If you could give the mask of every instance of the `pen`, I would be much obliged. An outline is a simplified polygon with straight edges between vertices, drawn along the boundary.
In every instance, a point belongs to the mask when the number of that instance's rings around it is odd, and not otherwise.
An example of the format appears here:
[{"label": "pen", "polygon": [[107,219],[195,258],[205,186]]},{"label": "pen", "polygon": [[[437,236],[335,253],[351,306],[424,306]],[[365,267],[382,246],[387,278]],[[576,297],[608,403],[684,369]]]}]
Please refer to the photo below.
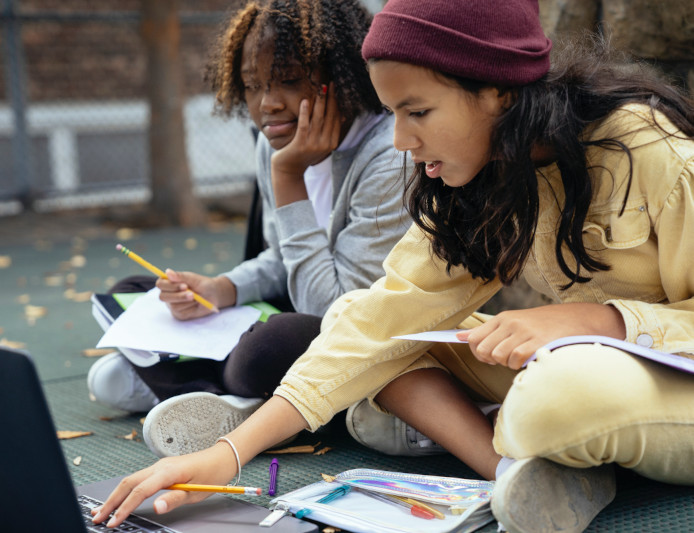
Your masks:
[{"label": "pen", "polygon": [[269,467],[269,472],[270,478],[269,482],[268,495],[273,496],[275,495],[278,469],[278,462],[277,458],[273,458]]},{"label": "pen", "polygon": [[[328,503],[336,499],[345,495],[351,491],[351,487],[344,485],[335,489],[325,496],[315,502],[318,503]],[[312,512],[313,510],[306,508],[301,509],[295,514],[296,518],[302,518]]]},{"label": "pen", "polygon": [[361,492],[373,498],[405,507],[409,509],[411,514],[414,516],[426,519],[433,519],[435,515],[430,508],[426,509],[420,506],[419,502],[413,503],[408,502],[401,498],[393,495],[374,492],[366,490],[362,490]]},{"label": "pen", "polygon": [[[162,270],[150,263],[134,252],[120,244],[117,244],[116,249],[143,267],[159,277],[164,279],[168,279],[167,275]],[[190,291],[192,294],[195,301],[214,312],[219,312],[219,309],[213,304],[201,296],[194,292]]]},{"label": "pen", "polygon": [[168,490],[181,490],[186,491],[211,492],[237,494],[252,495],[261,495],[263,491],[259,488],[221,485],[222,486],[214,485],[188,484],[183,483],[179,484],[174,484],[166,488]]}]

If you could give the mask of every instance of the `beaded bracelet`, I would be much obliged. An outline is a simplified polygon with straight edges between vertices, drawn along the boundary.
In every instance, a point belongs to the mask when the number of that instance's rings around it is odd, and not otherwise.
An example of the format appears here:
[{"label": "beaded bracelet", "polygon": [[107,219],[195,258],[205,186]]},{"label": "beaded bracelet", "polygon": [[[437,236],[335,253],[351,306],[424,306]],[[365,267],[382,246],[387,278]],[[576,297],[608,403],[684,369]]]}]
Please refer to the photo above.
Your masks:
[{"label": "beaded bracelet", "polygon": [[233,484],[229,485],[236,486],[240,482],[241,470],[241,463],[239,454],[235,446],[231,440],[226,437],[221,437],[217,439],[215,444],[223,441],[227,443],[231,448],[234,454],[235,458],[237,462],[238,469],[236,479]]}]

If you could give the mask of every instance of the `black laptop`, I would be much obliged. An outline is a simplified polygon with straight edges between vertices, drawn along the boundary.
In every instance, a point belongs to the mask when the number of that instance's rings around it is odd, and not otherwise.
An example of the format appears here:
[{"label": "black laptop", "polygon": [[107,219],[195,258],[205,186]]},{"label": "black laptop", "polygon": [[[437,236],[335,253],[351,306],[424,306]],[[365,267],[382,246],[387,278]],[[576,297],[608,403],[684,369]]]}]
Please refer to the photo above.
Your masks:
[{"label": "black laptop", "polygon": [[7,533],[55,531],[80,533],[85,531],[176,532],[233,532],[238,533],[283,532],[291,533],[318,532],[316,524],[285,516],[272,527],[259,527],[259,522],[269,514],[269,510],[261,506],[223,495],[214,495],[200,503],[183,506],[163,515],[156,515],[152,509],[152,502],[156,495],[144,502],[128,520],[117,529],[92,524],[89,510],[105,499],[121,478],[116,478],[75,488],[72,481],[34,364],[28,354],[0,346],[0,466],[3,488],[0,492],[0,531]]}]

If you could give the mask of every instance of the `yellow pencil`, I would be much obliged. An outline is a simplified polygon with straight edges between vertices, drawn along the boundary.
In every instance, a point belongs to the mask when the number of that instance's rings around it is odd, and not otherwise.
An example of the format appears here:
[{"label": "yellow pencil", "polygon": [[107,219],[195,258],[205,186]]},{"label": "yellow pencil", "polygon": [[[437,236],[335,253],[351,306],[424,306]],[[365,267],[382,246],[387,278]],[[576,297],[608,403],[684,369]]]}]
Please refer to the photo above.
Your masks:
[{"label": "yellow pencil", "polygon": [[175,484],[167,487],[167,490],[175,490],[192,491],[224,493],[239,494],[250,495],[261,495],[262,491],[260,488],[235,486],[227,486],[192,484]]},{"label": "yellow pencil", "polygon": [[[150,263],[134,252],[119,243],[116,248],[116,249],[157,276],[164,279],[168,279],[167,275],[162,270]],[[218,313],[219,309],[213,304],[201,296],[194,292],[190,291],[192,294],[195,301],[214,312]]]}]

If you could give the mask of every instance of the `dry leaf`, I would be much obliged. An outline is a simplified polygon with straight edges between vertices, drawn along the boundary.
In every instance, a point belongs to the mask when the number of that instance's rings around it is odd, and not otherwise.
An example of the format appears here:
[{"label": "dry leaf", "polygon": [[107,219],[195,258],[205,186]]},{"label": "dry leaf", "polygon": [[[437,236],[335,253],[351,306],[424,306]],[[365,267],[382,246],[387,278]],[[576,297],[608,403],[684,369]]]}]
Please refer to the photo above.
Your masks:
[{"label": "dry leaf", "polygon": [[313,455],[320,456],[318,455],[323,455],[329,451],[332,450],[332,447],[327,447],[327,446],[313,453]]},{"label": "dry leaf", "polygon": [[11,266],[12,262],[11,256],[3,255],[1,256],[0,257],[0,268],[7,268]]},{"label": "dry leaf", "polygon": [[46,286],[56,287],[62,285],[64,279],[62,275],[58,274],[48,274],[44,276],[44,282]]},{"label": "dry leaf", "polygon": [[130,240],[139,233],[134,229],[125,227],[126,228],[121,228],[116,231],[117,240],[124,241]]},{"label": "dry leaf", "polygon": [[85,266],[86,264],[86,258],[82,255],[75,255],[71,257],[70,261],[70,265],[74,268],[81,268]]},{"label": "dry leaf", "polygon": [[323,480],[327,482],[331,482],[335,481],[336,477],[334,476],[322,473],[321,472],[321,476]]},{"label": "dry leaf", "polygon": [[81,354],[86,357],[98,357],[109,354],[109,353],[113,352],[113,349],[105,348],[90,348],[82,350]]},{"label": "dry leaf", "polygon": [[103,416],[99,416],[99,420],[104,421],[111,421],[115,418],[113,417]]},{"label": "dry leaf", "polygon": [[47,313],[47,308],[43,306],[37,306],[29,304],[25,306],[24,310],[26,318],[32,318],[34,319],[44,317]]},{"label": "dry leaf", "polygon": [[140,417],[140,422],[143,426],[146,418],[144,417],[143,417],[141,419]]},{"label": "dry leaf", "polygon": [[30,301],[30,296],[27,294],[21,294],[23,295],[19,295],[16,300],[18,304],[28,304]]},{"label": "dry leaf", "polygon": [[26,344],[22,342],[16,341],[11,341],[5,338],[1,338],[3,339],[0,339],[0,345],[6,346],[10,348],[18,349],[22,349],[26,347]]},{"label": "dry leaf", "polygon": [[55,433],[57,433],[58,439],[70,439],[75,438],[92,435],[94,433],[90,431],[85,431],[63,430],[59,430]]},{"label": "dry leaf", "polygon": [[322,533],[336,533],[342,531],[341,529],[333,526],[328,526],[323,529],[322,528]]},{"label": "dry leaf", "polygon": [[92,293],[91,291],[75,292],[74,289],[67,289],[64,293],[64,297],[69,300],[77,302],[82,302],[89,301],[91,297]]},{"label": "dry leaf", "polygon": [[78,456],[74,458],[73,461],[72,461],[75,466],[79,466],[80,465],[82,460],[82,456]]},{"label": "dry leaf", "polygon": [[137,430],[133,429],[130,433],[122,436],[117,437],[122,438],[126,440],[139,441],[137,437]]},{"label": "dry leaf", "polygon": [[184,241],[184,245],[186,249],[190,250],[194,250],[196,249],[198,244],[197,239],[193,238],[188,238]]},{"label": "dry leaf", "polygon": [[269,454],[281,454],[304,453],[314,453],[317,446],[321,444],[320,441],[314,445],[303,445],[295,446],[274,450],[268,450],[263,453]]}]

